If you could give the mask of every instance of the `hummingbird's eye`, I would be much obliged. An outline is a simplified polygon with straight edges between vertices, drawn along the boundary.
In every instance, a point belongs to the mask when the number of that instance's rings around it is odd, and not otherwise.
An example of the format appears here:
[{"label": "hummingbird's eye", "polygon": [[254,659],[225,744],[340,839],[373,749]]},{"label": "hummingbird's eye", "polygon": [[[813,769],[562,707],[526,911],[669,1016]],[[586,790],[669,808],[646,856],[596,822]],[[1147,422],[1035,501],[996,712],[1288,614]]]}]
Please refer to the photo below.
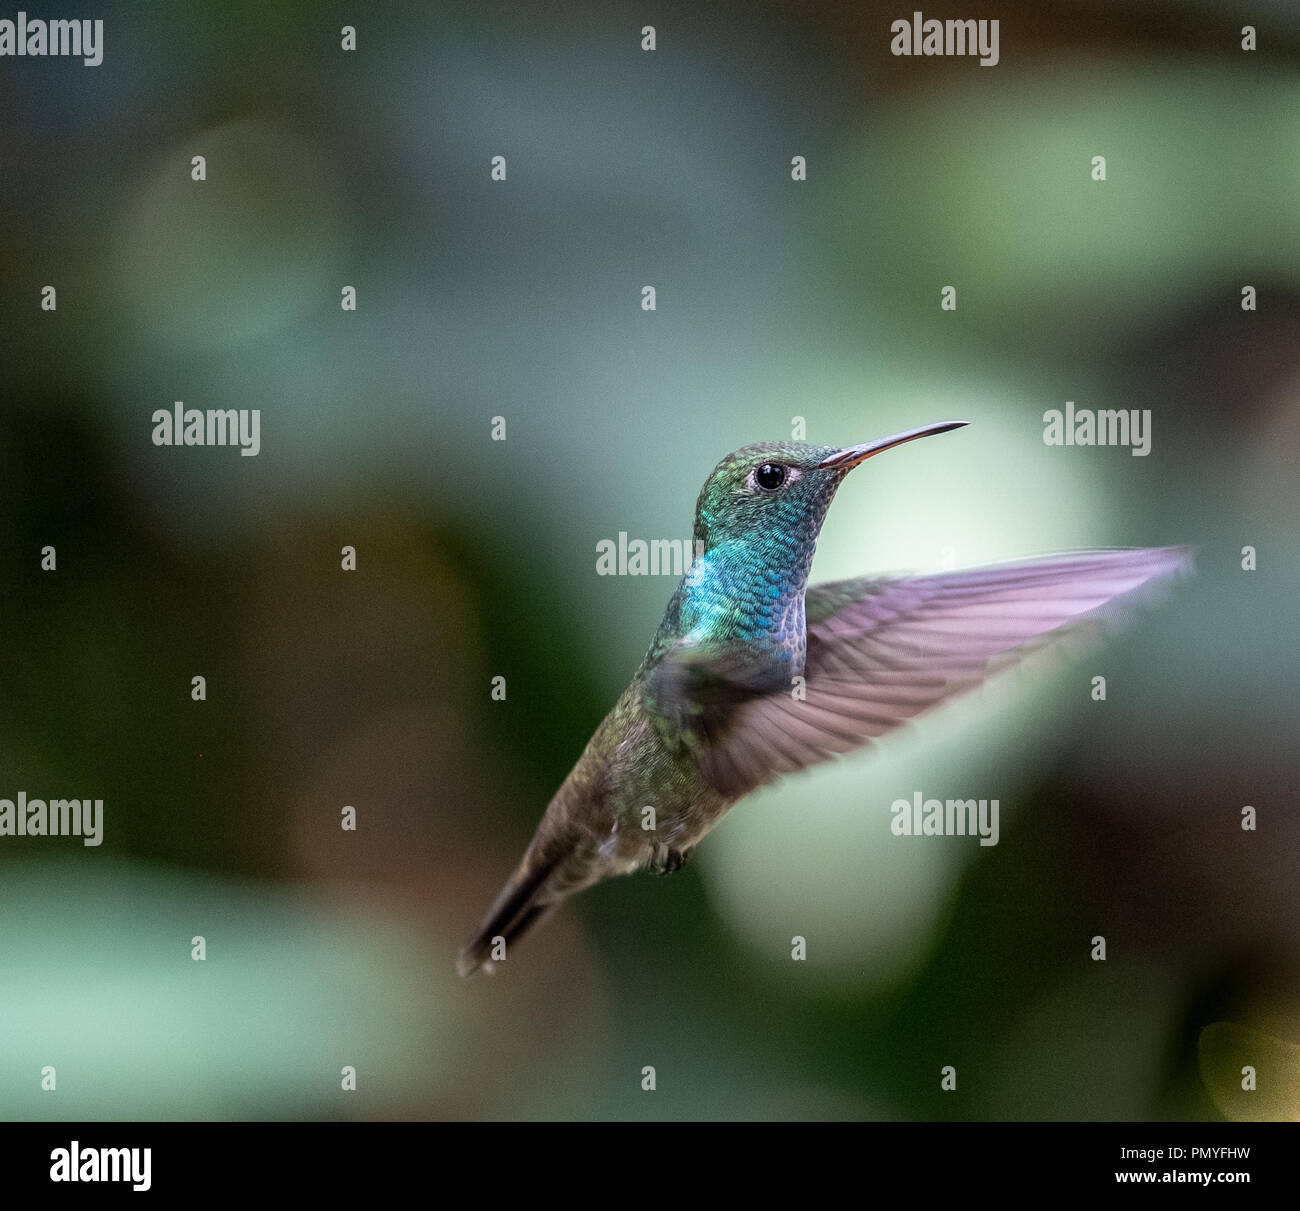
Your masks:
[{"label": "hummingbird's eye", "polygon": [[786,481],[786,467],[780,464],[766,463],[758,467],[755,473],[755,481],[762,490],[769,491],[775,491]]}]

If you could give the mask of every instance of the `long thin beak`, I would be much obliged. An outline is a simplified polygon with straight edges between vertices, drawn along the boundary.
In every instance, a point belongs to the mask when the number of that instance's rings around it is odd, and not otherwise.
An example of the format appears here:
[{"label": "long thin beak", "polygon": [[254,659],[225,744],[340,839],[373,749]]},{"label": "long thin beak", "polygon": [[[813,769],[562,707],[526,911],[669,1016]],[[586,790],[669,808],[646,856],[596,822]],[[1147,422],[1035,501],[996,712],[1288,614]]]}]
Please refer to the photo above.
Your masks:
[{"label": "long thin beak", "polygon": [[902,444],[921,438],[946,432],[962,427],[969,423],[965,421],[951,421],[931,424],[899,433],[890,437],[845,448],[833,454],[818,464],[818,469],[831,468],[847,471],[874,455]]}]

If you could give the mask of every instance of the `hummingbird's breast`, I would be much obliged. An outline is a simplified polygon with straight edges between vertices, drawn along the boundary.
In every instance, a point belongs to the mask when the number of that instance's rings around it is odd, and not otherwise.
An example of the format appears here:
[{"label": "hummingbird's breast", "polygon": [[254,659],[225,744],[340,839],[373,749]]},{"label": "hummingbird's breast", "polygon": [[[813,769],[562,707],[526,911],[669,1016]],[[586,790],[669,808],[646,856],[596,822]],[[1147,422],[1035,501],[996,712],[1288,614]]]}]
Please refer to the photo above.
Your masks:
[{"label": "hummingbird's breast", "polygon": [[701,773],[697,756],[711,741],[711,727],[724,725],[728,709],[756,694],[789,692],[794,678],[803,674],[806,651],[805,587],[810,553],[802,548],[778,560],[756,559],[750,546],[722,543],[695,560],[671,599],[640,669],[599,727],[546,814],[579,853],[583,884],[645,866],[657,849],[689,850],[715,826],[736,800],[716,790]]}]

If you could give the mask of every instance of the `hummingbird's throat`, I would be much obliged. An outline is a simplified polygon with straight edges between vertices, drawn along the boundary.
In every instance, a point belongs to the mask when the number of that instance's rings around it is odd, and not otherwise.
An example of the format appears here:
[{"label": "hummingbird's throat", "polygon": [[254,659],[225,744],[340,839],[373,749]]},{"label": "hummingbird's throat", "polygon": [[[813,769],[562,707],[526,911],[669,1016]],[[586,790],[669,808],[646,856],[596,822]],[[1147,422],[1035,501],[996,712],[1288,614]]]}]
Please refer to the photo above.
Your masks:
[{"label": "hummingbird's throat", "polygon": [[790,685],[791,679],[802,674],[806,647],[804,596],[812,550],[786,551],[784,560],[759,559],[752,543],[722,543],[693,564],[684,583],[677,631],[699,649],[724,655],[729,677],[755,691],[767,692]]}]

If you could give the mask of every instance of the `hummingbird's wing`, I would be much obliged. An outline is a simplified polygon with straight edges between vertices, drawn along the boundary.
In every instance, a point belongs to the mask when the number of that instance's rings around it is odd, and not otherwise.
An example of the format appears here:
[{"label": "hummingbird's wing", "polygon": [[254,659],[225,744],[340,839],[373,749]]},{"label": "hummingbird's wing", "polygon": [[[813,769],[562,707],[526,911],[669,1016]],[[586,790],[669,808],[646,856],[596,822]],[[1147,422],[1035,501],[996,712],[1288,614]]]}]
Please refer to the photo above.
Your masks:
[{"label": "hummingbird's wing", "polygon": [[[1082,551],[940,574],[846,580],[810,587],[806,594],[807,650],[803,685],[759,694],[733,683],[730,697],[716,686],[696,722],[693,747],[701,774],[719,792],[735,798],[775,778],[851,750],[982,681],[1035,648],[1084,623],[1116,617],[1106,604],[1188,565],[1190,548],[1167,548]],[[712,670],[715,680],[726,685],[729,671],[724,667]],[[692,680],[707,679],[695,657]]]}]

